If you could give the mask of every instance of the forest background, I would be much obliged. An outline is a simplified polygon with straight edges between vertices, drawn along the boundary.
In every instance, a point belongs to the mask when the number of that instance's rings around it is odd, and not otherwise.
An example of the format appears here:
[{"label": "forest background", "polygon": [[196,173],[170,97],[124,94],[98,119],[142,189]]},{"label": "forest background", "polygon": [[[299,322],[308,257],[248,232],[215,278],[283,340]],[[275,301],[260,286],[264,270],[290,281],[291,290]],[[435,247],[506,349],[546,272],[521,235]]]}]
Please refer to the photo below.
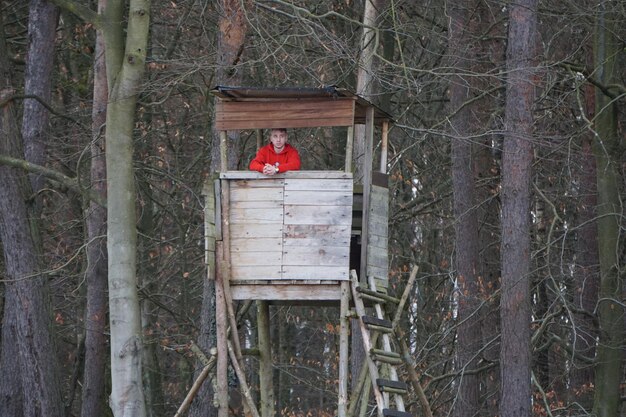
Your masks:
[{"label": "forest background", "polygon": [[[8,416],[173,416],[203,365],[190,348],[196,342],[208,355],[212,342],[211,290],[204,262],[202,185],[219,166],[210,90],[216,85],[315,87],[334,84],[361,94],[396,118],[389,135],[390,213],[390,279],[394,293],[401,294],[413,265],[420,268],[401,327],[409,352],[402,373],[417,376],[407,404],[413,415],[454,416],[621,416],[625,408],[624,194],[626,162],[624,144],[626,53],[626,3],[617,0],[493,1],[322,0],[317,2],[272,0],[166,1],[5,1],[0,1],[0,206],[2,335],[0,357],[0,414]],[[332,416],[337,411],[337,310],[291,307],[272,307],[277,411],[283,416]],[[342,169],[345,132],[322,129],[290,131],[290,140],[303,154],[303,169]],[[255,131],[231,135],[230,169],[245,169],[256,148]],[[210,383],[205,383],[188,414],[214,415]],[[254,347],[255,317],[245,314],[240,320],[245,347]],[[252,370],[256,361],[251,356],[245,364]]]}]

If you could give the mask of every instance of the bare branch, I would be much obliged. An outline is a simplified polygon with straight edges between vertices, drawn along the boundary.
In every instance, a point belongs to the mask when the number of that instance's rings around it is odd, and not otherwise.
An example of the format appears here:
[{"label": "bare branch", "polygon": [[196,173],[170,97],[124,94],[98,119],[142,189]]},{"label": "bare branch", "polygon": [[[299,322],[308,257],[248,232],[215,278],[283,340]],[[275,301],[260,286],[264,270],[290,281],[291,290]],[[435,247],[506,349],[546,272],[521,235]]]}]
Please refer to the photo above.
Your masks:
[{"label": "bare branch", "polygon": [[90,199],[103,207],[106,207],[106,201],[101,198],[98,194],[93,192],[90,190],[82,188],[78,185],[78,181],[74,178],[69,177],[57,171],[23,160],[0,154],[0,164],[22,169],[28,172],[41,174],[48,178],[55,180],[64,186]]}]

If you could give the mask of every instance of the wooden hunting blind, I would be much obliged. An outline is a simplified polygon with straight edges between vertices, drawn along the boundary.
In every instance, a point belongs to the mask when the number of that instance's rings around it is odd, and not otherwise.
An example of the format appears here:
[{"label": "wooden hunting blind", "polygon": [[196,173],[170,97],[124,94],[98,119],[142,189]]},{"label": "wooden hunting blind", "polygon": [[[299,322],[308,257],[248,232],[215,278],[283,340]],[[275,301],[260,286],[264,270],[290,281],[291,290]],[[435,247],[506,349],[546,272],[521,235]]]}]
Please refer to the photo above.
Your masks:
[{"label": "wooden hunting blind", "polygon": [[[208,232],[216,229],[225,245],[224,250],[229,260],[227,270],[233,299],[262,299],[272,301],[325,301],[341,299],[339,281],[349,281],[350,258],[354,267],[359,265],[359,276],[363,279],[369,274],[383,279],[387,277],[387,247],[388,191],[386,169],[387,130],[391,117],[362,98],[346,90],[334,87],[316,88],[260,88],[216,87],[212,92],[216,97],[215,127],[221,132],[221,170],[218,180],[208,186],[218,191],[217,199],[207,204],[208,210],[215,210],[219,218],[207,211]],[[331,127],[347,127],[345,167],[344,171],[292,171],[269,177],[254,171],[227,171],[227,130],[268,129],[280,127],[290,128]],[[358,159],[362,162],[363,184],[354,184],[352,172],[353,126],[363,123],[366,133],[365,154]],[[375,126],[380,126],[382,156],[379,170],[373,173],[372,161]]]},{"label": "wooden hunting blind", "polygon": [[[259,319],[259,345],[270,335],[267,323],[267,305],[273,303],[311,304],[321,303],[341,306],[339,415],[345,415],[347,392],[348,313],[350,302],[351,269],[355,269],[362,283],[374,276],[379,287],[385,288],[388,273],[387,246],[388,237],[387,132],[392,119],[388,114],[357,95],[338,87],[312,88],[251,88],[218,86],[211,93],[216,97],[214,125],[220,133],[221,168],[218,176],[205,184],[204,192],[206,201],[205,218],[207,263],[209,267],[209,279],[216,279],[216,304],[218,323],[218,351],[226,352],[226,326],[233,328],[232,300],[260,300]],[[259,138],[261,129],[289,128],[347,127],[344,170],[339,171],[302,170],[285,172],[270,177],[253,171],[229,171],[227,167],[228,131],[257,130]],[[261,353],[261,416],[272,415],[273,397],[262,388],[271,391],[271,383],[262,379],[271,377],[271,368],[268,364],[269,347],[258,346]],[[354,125],[365,125],[365,154],[353,156]],[[373,166],[374,135],[380,133],[380,164],[377,170]],[[362,183],[353,183],[352,160],[359,160]],[[218,381],[220,358],[218,352]],[[225,368],[222,354],[222,373]]]}]

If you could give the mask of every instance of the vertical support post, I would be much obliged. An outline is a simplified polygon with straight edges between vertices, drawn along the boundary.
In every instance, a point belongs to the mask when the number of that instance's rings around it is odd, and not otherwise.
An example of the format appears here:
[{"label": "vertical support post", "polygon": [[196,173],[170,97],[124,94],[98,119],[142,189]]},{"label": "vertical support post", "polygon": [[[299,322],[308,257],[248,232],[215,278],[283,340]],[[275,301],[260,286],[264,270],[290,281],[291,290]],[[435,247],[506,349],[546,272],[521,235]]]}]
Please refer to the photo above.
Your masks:
[{"label": "vertical support post", "polygon": [[228,165],[227,152],[228,148],[227,139],[227,131],[220,131],[219,136],[220,134],[220,171],[225,173],[228,169]]},{"label": "vertical support post", "polygon": [[258,345],[260,353],[259,378],[261,417],[274,417],[274,393],[273,376],[271,358],[271,343],[270,334],[269,305],[267,301],[257,300],[257,315],[258,337]]},{"label": "vertical support post", "polygon": [[349,311],[350,291],[350,285],[349,281],[341,281],[341,288],[340,311],[339,356],[339,385],[338,389],[339,393],[338,404],[338,417],[347,417],[347,402],[348,382],[349,348],[348,350],[349,338],[349,320],[348,315]]},{"label": "vertical support post", "polygon": [[382,138],[381,149],[380,172],[383,173],[387,173],[388,146],[388,138],[389,122],[385,120],[382,125]]},{"label": "vertical support post", "polygon": [[223,261],[223,243],[218,241],[217,246],[216,279],[215,287],[216,307],[216,328],[217,350],[217,366],[216,375],[218,383],[217,387],[218,417],[228,417],[228,395],[227,372],[228,356],[227,337],[228,339],[227,328],[228,324],[223,284],[224,274],[222,269]]},{"label": "vertical support post", "polygon": [[363,163],[363,196],[362,229],[361,266],[360,274],[359,276],[363,283],[367,284],[367,257],[369,238],[369,212],[371,196],[373,153],[374,121],[374,107],[370,106],[366,110],[365,135],[365,145]]},{"label": "vertical support post", "polygon": [[263,145],[263,141],[262,130],[260,129],[256,129],[256,146],[257,152]]},{"label": "vertical support post", "polygon": [[[228,181],[221,181],[219,184],[221,215],[220,224],[221,240],[216,243],[216,281],[215,285],[216,307],[216,337],[218,354],[217,355],[217,368],[216,372],[217,380],[218,417],[228,417],[228,397],[227,370],[229,353],[228,352],[228,328],[229,322],[227,300],[227,281],[230,276],[230,269],[229,247],[230,243],[229,230],[229,220],[230,216],[229,201],[229,196],[230,190]],[[224,152],[222,155],[222,164],[226,164],[226,156]],[[220,134],[224,141],[226,136],[226,131],[221,131]],[[222,152],[225,148],[225,141],[223,143]]]},{"label": "vertical support post", "polygon": [[352,165],[354,138],[354,126],[349,126],[347,132],[346,144],[345,161],[345,167],[344,172],[348,173],[352,172]]}]

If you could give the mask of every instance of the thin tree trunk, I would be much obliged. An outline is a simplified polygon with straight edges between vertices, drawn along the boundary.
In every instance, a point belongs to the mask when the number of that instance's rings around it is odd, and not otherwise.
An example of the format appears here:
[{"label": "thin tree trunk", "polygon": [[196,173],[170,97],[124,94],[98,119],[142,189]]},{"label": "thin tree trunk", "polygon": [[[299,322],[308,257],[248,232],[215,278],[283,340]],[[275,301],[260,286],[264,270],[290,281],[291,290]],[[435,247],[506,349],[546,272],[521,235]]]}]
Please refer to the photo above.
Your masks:
[{"label": "thin tree trunk", "polygon": [[[108,307],[107,302],[107,284],[108,262],[106,243],[106,208],[90,201],[86,211],[87,247],[87,293],[85,325],[85,359],[81,408],[81,416],[97,416],[104,415],[106,409],[105,380],[105,369],[108,356],[106,347],[107,343],[106,328]],[[97,29],[96,36],[94,67],[94,85],[92,106],[92,120],[91,165],[90,170],[92,190],[106,200],[106,167],[104,141],[108,93],[102,32]]]},{"label": "thin tree trunk", "polygon": [[478,374],[465,372],[473,369],[476,363],[475,356],[480,346],[480,324],[477,309],[479,305],[477,280],[478,276],[478,225],[475,198],[472,158],[472,145],[470,135],[470,119],[471,106],[467,106],[466,102],[470,97],[469,81],[463,76],[469,72],[468,54],[472,51],[469,46],[468,9],[471,5],[466,2],[451,1],[448,6],[449,18],[448,26],[450,66],[459,72],[450,78],[450,126],[452,141],[452,174],[454,206],[455,258],[458,311],[457,319],[458,323],[456,351],[456,364],[458,375],[458,394],[454,403],[454,415],[458,417],[470,417],[475,415],[479,408],[479,395]]},{"label": "thin tree trunk", "polygon": [[[160,417],[165,415],[163,391],[160,377],[161,373],[157,354],[158,342],[153,335],[157,318],[154,313],[155,305],[150,297],[144,297],[141,301],[142,333],[147,340],[144,340],[143,363],[143,370],[144,390],[147,408],[147,417]],[[148,237],[158,235],[154,217],[153,196],[149,187],[145,187],[142,198],[145,209],[140,219],[139,228],[145,237],[141,238],[138,249],[141,258],[138,283],[149,295],[158,292],[157,285],[158,273],[155,261],[151,259],[149,243],[152,240]],[[145,182],[145,177],[140,180]]]},{"label": "thin tree trunk", "polygon": [[[472,152],[474,163],[478,225],[479,253],[479,265],[478,290],[484,303],[481,309],[480,319],[481,323],[482,359],[488,363],[497,365],[500,346],[499,290],[501,273],[500,266],[500,232],[501,210],[499,197],[500,179],[500,153],[496,151],[502,142],[502,138],[499,134],[483,135],[486,130],[502,131],[500,123],[499,110],[505,106],[502,98],[484,97],[472,109],[472,116],[471,120],[473,131],[481,133],[474,140]],[[506,51],[503,43],[497,40],[505,35],[503,26],[496,23],[504,17],[504,11],[494,12],[489,2],[474,2],[468,24],[474,40],[472,44],[473,52],[470,62],[472,74],[492,74],[498,72],[505,60]],[[481,414],[494,417],[498,412],[498,394],[500,383],[499,366],[492,366],[480,374]],[[505,85],[500,77],[469,77],[468,81],[472,87],[474,98],[486,91],[500,88]],[[490,27],[489,31],[485,33],[485,27]]]},{"label": "thin tree trunk", "polygon": [[[591,361],[595,356],[595,346],[597,334],[597,329],[593,322],[593,314],[598,297],[598,260],[597,227],[595,220],[597,200],[595,178],[597,177],[594,158],[591,147],[591,139],[588,135],[583,140],[578,174],[580,186],[578,192],[579,203],[577,213],[577,222],[579,226],[575,229],[577,236],[575,249],[576,253],[576,266],[574,287],[572,292],[574,305],[579,313],[574,313],[570,339],[575,352],[572,358],[572,363],[570,372],[569,403],[579,403],[583,410],[590,412],[593,404],[593,369]],[[581,359],[581,356],[590,360]]]},{"label": "thin tree trunk", "polygon": [[[367,99],[371,98],[375,89],[373,72],[374,68],[374,55],[378,46],[375,28],[379,10],[384,0],[365,0],[362,23],[363,31],[361,38],[360,54],[358,64],[356,93]],[[365,362],[365,353],[361,331],[357,319],[352,318],[350,323],[351,333],[351,349],[350,366],[352,374],[358,375]],[[353,170],[355,183],[363,183],[364,172],[363,161],[366,143],[364,125],[358,125],[354,126]],[[361,271],[357,271],[361,280],[366,278],[361,276],[366,266],[361,265]],[[364,240],[362,245],[367,245]]]},{"label": "thin tree trunk", "polygon": [[[620,197],[620,184],[622,180],[619,175],[621,150],[618,132],[617,109],[615,99],[596,89],[596,108],[594,152],[596,156],[598,200],[597,212],[598,240],[601,279],[599,298],[597,306],[599,327],[599,336],[597,350],[595,380],[594,414],[600,417],[615,417],[619,415],[621,406],[620,387],[624,354],[624,307],[620,300],[622,296],[622,281],[620,261],[619,257],[623,252],[624,237],[619,235],[624,223],[620,221],[623,215]],[[621,6],[619,1],[607,1],[599,4],[596,19],[595,48],[595,71],[598,81],[606,86],[618,82],[617,67],[618,63],[617,56],[621,45],[615,34],[619,24],[615,19],[615,11]]]},{"label": "thin tree trunk", "polygon": [[[284,308],[279,308],[277,315],[277,344],[277,355],[278,363],[283,367],[287,367],[290,362],[292,351],[290,342],[292,339],[287,317]],[[279,371],[278,378],[274,379],[276,386],[277,409],[282,412],[289,409],[290,398],[289,391],[289,378],[287,373]]]},{"label": "thin tree trunk", "polygon": [[[365,98],[370,100],[375,91],[374,64],[374,55],[377,49],[379,40],[376,36],[375,28],[380,8],[385,0],[365,0],[364,4],[363,19],[362,24],[363,28],[363,32],[361,36],[361,46],[358,64],[356,93]],[[362,160],[365,154],[365,129],[364,125],[356,125],[354,133],[354,146],[353,150],[354,160],[354,178],[357,183],[362,182],[363,175],[362,166]],[[357,332],[354,332],[358,338],[362,337]],[[359,326],[352,326],[353,329]],[[355,341],[353,336],[353,345]]]},{"label": "thin tree trunk", "polygon": [[536,0],[523,0],[509,5],[509,27],[507,57],[507,75],[505,129],[502,176],[502,230],[501,259],[502,273],[501,322],[502,331],[500,360],[501,374],[501,388],[500,415],[508,417],[527,417],[531,415],[531,369],[530,322],[531,318],[530,299],[530,213],[532,146],[534,88],[533,79],[533,56],[536,39]]},{"label": "thin tree trunk", "polygon": [[[500,287],[500,247],[499,243],[500,205],[496,197],[498,185],[497,181],[490,179],[498,174],[499,165],[490,151],[492,137],[488,137],[483,144],[476,147],[476,165],[477,176],[484,183],[482,187],[477,188],[477,199],[480,203],[479,243],[480,247],[480,289],[486,302],[482,308],[481,321],[481,336],[482,344],[485,348],[482,357],[489,363],[498,363],[500,326],[499,305],[499,299],[496,295]],[[498,409],[498,393],[500,382],[499,367],[493,367],[481,374],[481,395],[483,402],[484,415],[491,416],[497,415]]]},{"label": "thin tree trunk", "polygon": [[[243,77],[242,70],[237,68],[244,50],[247,27],[246,19],[242,5],[238,0],[219,0],[218,4],[219,10],[219,19],[217,37],[217,48],[218,54],[216,79],[218,84],[229,85],[240,85]],[[205,352],[216,345],[216,334],[215,279],[204,279],[203,284],[203,289],[200,322],[200,334],[198,338],[198,345]],[[195,399],[192,403],[189,413],[191,417],[208,417],[217,415],[217,411],[214,406],[212,385],[204,383],[201,387]],[[229,169],[237,169],[239,151],[239,132],[228,132],[228,159],[227,164]],[[220,145],[219,132],[212,128],[213,146],[211,152],[211,172],[217,172],[220,168]],[[203,367],[199,362],[193,379],[195,379],[202,371]],[[222,355],[228,355],[228,352],[218,352]],[[227,381],[218,381],[223,385]]]}]

